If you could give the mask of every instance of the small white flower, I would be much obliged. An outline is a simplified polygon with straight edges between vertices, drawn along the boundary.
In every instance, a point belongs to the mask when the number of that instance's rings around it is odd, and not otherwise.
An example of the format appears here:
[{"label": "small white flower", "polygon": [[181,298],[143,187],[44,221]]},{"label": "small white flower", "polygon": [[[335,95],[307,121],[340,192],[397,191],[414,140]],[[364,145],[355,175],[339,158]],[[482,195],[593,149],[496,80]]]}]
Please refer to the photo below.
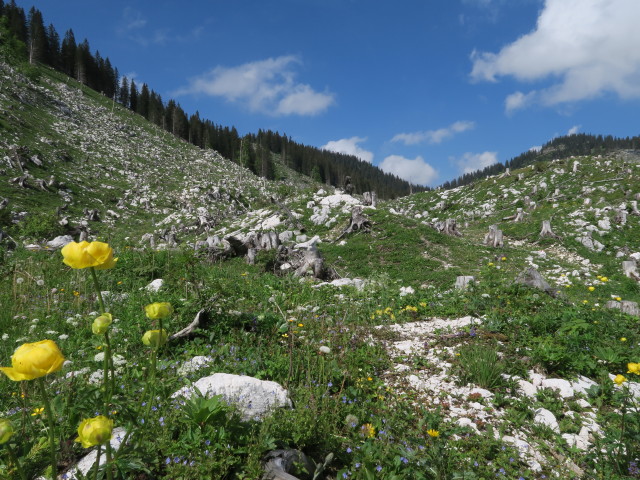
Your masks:
[{"label": "small white flower", "polygon": [[46,333],[50,335],[56,335],[59,333],[56,331],[52,330],[48,330],[44,333]]},{"label": "small white flower", "polygon": [[2,340],[5,341],[9,338],[9,335],[6,333],[2,335]]},{"label": "small white flower", "polygon": [[21,277],[17,277],[19,278],[16,278],[16,284],[22,284],[24,281],[25,280]]},{"label": "small white flower", "polygon": [[69,335],[65,334],[62,334],[57,337],[61,340],[65,340],[69,338]]},{"label": "small white flower", "polygon": [[40,279],[38,279],[36,283],[39,286],[44,286],[45,283],[44,280]]},{"label": "small white flower", "polygon": [[327,346],[323,346],[325,345],[319,347],[319,351],[324,354],[328,354],[331,353],[331,349]]}]

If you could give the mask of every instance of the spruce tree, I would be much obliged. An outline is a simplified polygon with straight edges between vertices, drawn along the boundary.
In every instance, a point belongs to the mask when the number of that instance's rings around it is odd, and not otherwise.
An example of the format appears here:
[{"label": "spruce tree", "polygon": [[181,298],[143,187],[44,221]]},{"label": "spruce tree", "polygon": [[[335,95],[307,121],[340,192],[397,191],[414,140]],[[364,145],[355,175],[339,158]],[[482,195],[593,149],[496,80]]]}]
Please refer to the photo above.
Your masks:
[{"label": "spruce tree", "polygon": [[28,37],[29,63],[34,64],[40,62],[48,63],[47,53],[48,53],[47,37],[41,12],[33,7],[29,10],[28,21]]},{"label": "spruce tree", "polygon": [[137,88],[135,84],[135,82],[132,78],[130,85],[129,104],[130,111],[131,110],[135,112],[137,111],[138,97],[138,93]]},{"label": "spruce tree", "polygon": [[123,105],[125,108],[129,108],[129,87],[128,78],[126,76],[122,77],[122,78],[119,90],[119,95],[118,99],[119,103]]},{"label": "spruce tree", "polygon": [[140,93],[138,97],[137,102],[136,112],[148,120],[149,114],[149,110],[150,94],[149,89],[146,83],[143,83]]},{"label": "spruce tree", "polygon": [[61,51],[61,60],[63,72],[72,77],[76,77],[76,54],[77,46],[73,32],[70,28],[65,34],[65,36],[62,42]]}]

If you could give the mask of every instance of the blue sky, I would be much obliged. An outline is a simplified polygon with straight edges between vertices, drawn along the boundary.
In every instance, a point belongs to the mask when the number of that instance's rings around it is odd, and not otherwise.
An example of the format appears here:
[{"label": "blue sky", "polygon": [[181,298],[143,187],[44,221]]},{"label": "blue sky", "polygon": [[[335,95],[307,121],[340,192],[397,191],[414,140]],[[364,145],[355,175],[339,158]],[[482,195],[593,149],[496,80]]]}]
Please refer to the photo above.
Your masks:
[{"label": "blue sky", "polygon": [[27,11],[32,5],[42,11],[46,24],[53,23],[61,36],[71,27],[78,42],[88,38],[92,51],[99,50],[122,74],[148,84],[166,100],[174,97],[188,114],[196,112],[220,125],[234,125],[242,135],[266,128],[286,134],[299,143],[354,154],[414,183],[434,186],[490,164],[505,161],[556,136],[572,133],[592,133],[625,137],[639,134],[640,90],[640,0],[195,0],[187,1],[141,0],[98,2],[83,0],[16,0]]}]

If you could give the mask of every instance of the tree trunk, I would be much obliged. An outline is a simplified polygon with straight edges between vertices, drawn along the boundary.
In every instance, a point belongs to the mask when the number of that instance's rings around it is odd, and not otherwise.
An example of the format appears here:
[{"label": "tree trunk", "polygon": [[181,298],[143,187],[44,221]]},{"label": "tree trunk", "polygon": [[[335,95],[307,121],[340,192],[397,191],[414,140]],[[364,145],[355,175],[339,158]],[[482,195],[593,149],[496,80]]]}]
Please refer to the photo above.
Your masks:
[{"label": "tree trunk", "polygon": [[491,225],[489,228],[489,233],[486,234],[484,240],[484,245],[489,246],[496,248],[502,247],[504,246],[503,237],[503,233],[498,227],[498,225]]},{"label": "tree trunk", "polygon": [[551,225],[550,220],[544,220],[542,224],[542,229],[540,233],[540,238],[550,237],[552,238],[559,239],[560,237],[553,232],[551,228]]},{"label": "tree trunk", "polygon": [[635,260],[622,261],[622,268],[623,272],[626,276],[640,282],[640,275],[637,270],[637,265]]}]

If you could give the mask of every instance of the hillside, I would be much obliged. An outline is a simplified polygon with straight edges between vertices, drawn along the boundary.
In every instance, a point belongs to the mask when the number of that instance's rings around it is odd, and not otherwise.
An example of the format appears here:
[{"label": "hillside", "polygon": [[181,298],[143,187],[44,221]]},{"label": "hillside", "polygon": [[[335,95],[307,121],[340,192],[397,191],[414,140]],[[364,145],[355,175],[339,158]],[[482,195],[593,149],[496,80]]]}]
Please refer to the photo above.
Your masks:
[{"label": "hillside", "polygon": [[[0,186],[1,269],[0,288],[0,365],[9,365],[16,346],[48,338],[56,341],[69,363],[45,379],[53,399],[48,413],[35,382],[0,379],[0,417],[10,419],[17,433],[7,442],[20,460],[0,455],[0,477],[19,478],[18,463],[28,479],[43,473],[50,462],[48,434],[54,431],[58,471],[63,472],[87,451],[74,440],[80,421],[99,412],[112,418],[122,445],[112,461],[116,478],[262,478],[269,452],[294,448],[313,461],[316,475],[297,472],[294,478],[414,479],[485,478],[638,478],[640,426],[640,336],[637,313],[640,283],[623,272],[623,261],[631,273],[640,257],[639,156],[629,150],[541,162],[453,189],[429,191],[369,206],[361,195],[348,195],[277,164],[279,181],[262,179],[212,150],[204,150],[183,141],[92,90],[48,68],[23,68],[0,63]],[[285,386],[289,407],[256,422],[213,399],[172,400],[172,394],[212,373],[243,375]],[[114,268],[97,271],[100,296],[86,270],[65,267],[59,249],[64,234],[110,243],[118,259]],[[204,319],[191,337],[169,341],[162,349],[139,341],[150,327],[179,332],[196,318]],[[523,286],[515,280],[531,266],[549,283],[547,290]],[[92,321],[107,310],[115,318],[107,336],[92,333]],[[170,302],[175,312],[161,320],[142,309],[151,302]],[[355,207],[362,207],[362,229],[347,231]],[[103,367],[118,370],[112,382],[101,389]],[[485,236],[495,224],[504,236],[487,246]],[[321,266],[302,267],[316,250],[324,260]],[[475,277],[467,287],[454,287],[469,275]],[[544,221],[550,221],[549,236],[540,237]]]}]

